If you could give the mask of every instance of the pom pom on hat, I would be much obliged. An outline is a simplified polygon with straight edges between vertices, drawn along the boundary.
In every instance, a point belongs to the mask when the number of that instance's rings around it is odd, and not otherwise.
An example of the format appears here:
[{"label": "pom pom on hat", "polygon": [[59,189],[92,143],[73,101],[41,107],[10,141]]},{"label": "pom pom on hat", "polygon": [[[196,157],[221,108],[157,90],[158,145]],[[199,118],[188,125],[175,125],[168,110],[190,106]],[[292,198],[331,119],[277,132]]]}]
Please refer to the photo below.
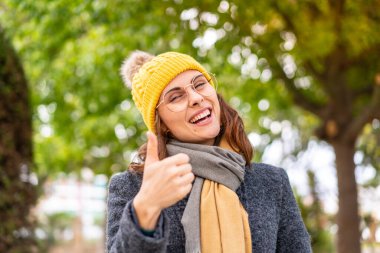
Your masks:
[{"label": "pom pom on hat", "polygon": [[120,74],[122,78],[125,85],[130,89],[132,89],[132,82],[133,78],[135,75],[143,65],[154,58],[154,56],[146,52],[145,52],[137,50],[133,52],[132,52],[130,56],[126,59],[124,61],[120,69]]}]

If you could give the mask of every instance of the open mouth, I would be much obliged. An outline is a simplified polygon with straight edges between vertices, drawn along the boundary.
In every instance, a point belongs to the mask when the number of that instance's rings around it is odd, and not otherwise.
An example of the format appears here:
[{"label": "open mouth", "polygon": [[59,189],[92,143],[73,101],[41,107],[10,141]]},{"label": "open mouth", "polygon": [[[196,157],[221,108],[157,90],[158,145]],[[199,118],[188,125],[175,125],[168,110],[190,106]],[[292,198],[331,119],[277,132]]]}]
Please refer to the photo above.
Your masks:
[{"label": "open mouth", "polygon": [[189,122],[193,124],[197,124],[202,122],[206,120],[211,117],[211,111],[212,110],[208,109],[206,110],[192,118]]}]

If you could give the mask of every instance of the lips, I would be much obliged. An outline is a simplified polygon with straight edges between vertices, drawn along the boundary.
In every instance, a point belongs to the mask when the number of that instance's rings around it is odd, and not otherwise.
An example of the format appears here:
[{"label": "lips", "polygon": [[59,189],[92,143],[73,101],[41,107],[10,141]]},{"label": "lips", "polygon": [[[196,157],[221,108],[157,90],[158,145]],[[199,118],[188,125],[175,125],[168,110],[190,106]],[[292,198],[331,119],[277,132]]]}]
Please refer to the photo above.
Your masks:
[{"label": "lips", "polygon": [[207,108],[203,109],[194,114],[190,119],[189,122],[193,124],[197,123],[197,122],[210,116],[211,114],[211,110],[210,108]]}]

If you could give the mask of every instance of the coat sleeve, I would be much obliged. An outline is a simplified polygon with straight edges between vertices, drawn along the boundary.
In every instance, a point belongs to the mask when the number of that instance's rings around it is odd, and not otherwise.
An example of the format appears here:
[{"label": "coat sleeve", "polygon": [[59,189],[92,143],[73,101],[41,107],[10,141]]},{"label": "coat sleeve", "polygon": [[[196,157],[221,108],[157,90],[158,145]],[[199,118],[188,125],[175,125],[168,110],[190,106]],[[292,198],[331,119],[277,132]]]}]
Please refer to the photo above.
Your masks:
[{"label": "coat sleeve", "polygon": [[289,253],[293,252],[306,253],[312,252],[310,240],[310,237],[303,222],[300,212],[291,188],[288,176],[285,170],[281,169],[282,177],[282,194],[279,227],[277,239],[277,248],[276,252],[281,253]]},{"label": "coat sleeve", "polygon": [[140,187],[140,183],[136,179],[137,175],[132,175],[132,173],[126,172],[112,177],[109,184],[107,203],[107,252],[112,253],[116,253],[151,252],[155,253],[161,252],[165,252],[169,234],[166,215],[163,210],[160,216],[157,226],[153,235],[151,236],[144,235],[133,217],[132,203],[133,199]]}]

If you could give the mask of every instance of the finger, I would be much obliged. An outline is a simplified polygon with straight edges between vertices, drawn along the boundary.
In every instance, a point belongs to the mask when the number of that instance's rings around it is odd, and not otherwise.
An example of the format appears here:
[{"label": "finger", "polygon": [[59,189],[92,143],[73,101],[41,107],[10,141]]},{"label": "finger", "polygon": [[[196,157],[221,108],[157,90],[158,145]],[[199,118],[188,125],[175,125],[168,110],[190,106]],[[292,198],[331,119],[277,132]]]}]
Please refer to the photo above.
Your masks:
[{"label": "finger", "polygon": [[185,185],[182,187],[181,188],[179,191],[180,195],[182,195],[181,199],[187,195],[191,190],[192,188],[192,184],[189,184]]},{"label": "finger", "polygon": [[185,164],[184,164],[176,166],[175,176],[183,176],[187,174],[192,172],[192,168],[191,164],[187,163]]},{"label": "finger", "polygon": [[[184,164],[177,166],[173,165],[164,169],[168,178],[171,180],[176,180],[189,173],[192,173],[192,168],[190,164]],[[161,167],[161,164],[160,165]]]},{"label": "finger", "polygon": [[162,166],[168,167],[171,166],[176,165],[180,165],[184,164],[189,163],[190,159],[188,155],[181,153],[174,155],[166,158],[162,160]]},{"label": "finger", "polygon": [[184,174],[184,175],[180,177],[180,181],[182,185],[185,185],[190,184],[194,181],[195,177],[195,175],[194,174],[190,172],[191,173]]},{"label": "finger", "polygon": [[147,152],[145,161],[145,165],[149,165],[157,161],[159,161],[158,152],[158,143],[156,135],[155,135],[149,131],[147,133],[147,140],[148,138],[147,145]]}]

